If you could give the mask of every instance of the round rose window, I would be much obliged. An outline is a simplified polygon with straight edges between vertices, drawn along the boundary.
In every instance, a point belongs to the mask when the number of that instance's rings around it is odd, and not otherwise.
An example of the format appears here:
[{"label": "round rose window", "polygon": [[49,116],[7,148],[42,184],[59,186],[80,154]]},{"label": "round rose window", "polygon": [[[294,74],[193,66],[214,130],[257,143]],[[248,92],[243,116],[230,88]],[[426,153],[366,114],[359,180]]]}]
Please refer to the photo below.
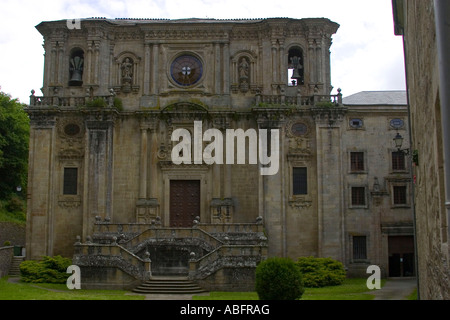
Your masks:
[{"label": "round rose window", "polygon": [[203,71],[203,67],[201,61],[197,58],[191,55],[181,55],[174,60],[171,65],[170,72],[173,79],[178,85],[185,86],[191,86],[197,83],[201,79]]}]

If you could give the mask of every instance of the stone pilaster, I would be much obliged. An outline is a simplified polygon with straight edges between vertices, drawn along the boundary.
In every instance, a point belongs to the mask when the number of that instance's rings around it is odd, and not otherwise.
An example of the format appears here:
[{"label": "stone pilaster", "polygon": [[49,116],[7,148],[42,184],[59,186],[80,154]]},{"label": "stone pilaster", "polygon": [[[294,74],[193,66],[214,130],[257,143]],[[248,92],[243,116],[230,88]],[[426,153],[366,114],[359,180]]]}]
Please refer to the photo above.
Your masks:
[{"label": "stone pilaster", "polygon": [[317,148],[318,206],[318,231],[319,245],[318,252],[320,257],[330,257],[344,262],[344,225],[343,180],[341,137],[341,126],[345,113],[345,108],[315,108],[312,110],[316,125]]},{"label": "stone pilaster", "polygon": [[103,219],[112,219],[112,199],[113,177],[113,137],[115,114],[111,112],[94,111],[87,115],[86,119],[87,139],[86,147],[87,149],[85,177],[86,186],[84,189],[84,222],[83,237],[89,236],[96,217]]}]

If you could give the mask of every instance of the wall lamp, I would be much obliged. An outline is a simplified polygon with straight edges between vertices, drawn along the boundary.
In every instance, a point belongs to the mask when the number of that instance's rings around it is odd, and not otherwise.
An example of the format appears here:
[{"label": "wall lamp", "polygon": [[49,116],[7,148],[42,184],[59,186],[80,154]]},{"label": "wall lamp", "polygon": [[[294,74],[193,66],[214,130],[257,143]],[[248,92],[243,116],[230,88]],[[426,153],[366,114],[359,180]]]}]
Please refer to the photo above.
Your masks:
[{"label": "wall lamp", "polygon": [[397,133],[394,139],[393,138],[396,147],[398,151],[398,152],[402,152],[407,155],[411,154],[410,153],[410,149],[402,149],[401,150],[404,139],[400,134],[398,131]]}]

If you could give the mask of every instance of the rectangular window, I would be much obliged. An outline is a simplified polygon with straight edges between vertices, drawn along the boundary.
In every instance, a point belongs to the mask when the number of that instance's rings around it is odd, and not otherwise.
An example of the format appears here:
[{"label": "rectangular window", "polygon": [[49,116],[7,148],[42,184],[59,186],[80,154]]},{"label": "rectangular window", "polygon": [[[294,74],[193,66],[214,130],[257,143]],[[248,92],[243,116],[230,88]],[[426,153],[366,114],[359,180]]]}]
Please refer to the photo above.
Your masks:
[{"label": "rectangular window", "polygon": [[353,239],[353,259],[356,260],[367,259],[366,237],[367,236],[354,236]]},{"label": "rectangular window", "polygon": [[365,198],[365,187],[352,187],[351,190],[351,201],[353,206],[365,206],[366,203]]},{"label": "rectangular window", "polygon": [[307,193],[307,168],[301,167],[294,167],[293,170],[293,195],[306,195]]},{"label": "rectangular window", "polygon": [[78,175],[78,169],[76,168],[64,168],[63,194],[66,195],[77,195]]},{"label": "rectangular window", "polygon": [[364,152],[351,152],[350,154],[351,170],[352,172],[359,171],[363,171],[365,170],[364,165]]},{"label": "rectangular window", "polygon": [[393,196],[394,204],[397,205],[403,205],[407,204],[407,190],[406,186],[394,186],[393,188],[394,198]]},{"label": "rectangular window", "polygon": [[392,152],[392,168],[394,171],[405,170],[406,170],[405,163],[405,154],[402,152]]}]

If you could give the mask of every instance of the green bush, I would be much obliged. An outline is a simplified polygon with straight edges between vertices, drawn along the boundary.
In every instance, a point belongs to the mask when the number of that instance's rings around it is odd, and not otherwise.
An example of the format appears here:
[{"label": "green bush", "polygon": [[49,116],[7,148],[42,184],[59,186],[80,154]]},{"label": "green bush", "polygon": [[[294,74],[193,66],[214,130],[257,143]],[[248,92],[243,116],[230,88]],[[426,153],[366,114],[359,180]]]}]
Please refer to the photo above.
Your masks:
[{"label": "green bush", "polygon": [[341,262],[328,258],[301,257],[303,258],[299,258],[296,264],[299,268],[303,276],[304,286],[307,287],[317,287],[334,286],[342,284],[346,278],[346,273],[343,265]]},{"label": "green bush", "polygon": [[295,300],[300,299],[304,291],[302,277],[299,269],[291,259],[287,258],[269,258],[258,265],[255,272],[255,281],[256,291],[260,300]]},{"label": "green bush", "polygon": [[5,207],[9,212],[23,212],[24,210],[24,205],[22,200],[17,196],[12,196],[8,201]]},{"label": "green bush", "polygon": [[66,271],[67,269],[72,263],[70,259],[59,256],[50,257],[48,256],[44,256],[42,261],[26,260],[20,264],[21,280],[25,282],[38,283],[66,283],[67,279],[70,275]]}]

